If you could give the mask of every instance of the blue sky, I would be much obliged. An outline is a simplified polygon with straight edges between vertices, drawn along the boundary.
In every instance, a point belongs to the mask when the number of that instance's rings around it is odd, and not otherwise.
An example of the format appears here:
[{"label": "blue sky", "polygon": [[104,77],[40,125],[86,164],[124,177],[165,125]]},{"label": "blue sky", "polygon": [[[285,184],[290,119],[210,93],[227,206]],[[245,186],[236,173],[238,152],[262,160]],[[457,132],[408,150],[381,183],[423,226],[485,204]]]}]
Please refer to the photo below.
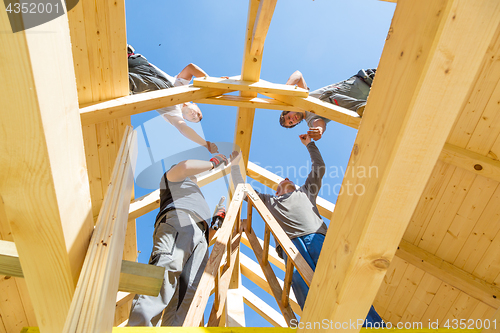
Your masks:
[{"label": "blue sky", "polygon": [[[311,90],[347,79],[360,69],[377,67],[396,4],[374,0],[280,0],[277,4],[266,40],[262,61],[261,78],[274,83],[285,83],[292,72],[300,70]],[[190,63],[195,63],[212,76],[233,76],[241,73],[248,5],[247,1],[226,0],[152,1],[126,0],[127,41],[152,63],[171,75],[175,75]],[[292,129],[282,128],[278,122],[280,111],[256,109],[249,160],[283,177],[288,177],[298,185],[302,185],[307,175],[305,171],[299,172],[301,166],[310,166],[309,155],[297,136],[307,131],[306,123],[302,123]],[[143,182],[136,183],[135,192],[137,197],[151,192],[159,181],[159,176],[148,168],[152,155],[154,161],[198,146],[181,136],[155,112],[151,111],[132,117],[132,124],[146,140],[141,140],[137,175],[144,170],[142,176],[148,173],[149,185],[145,186]],[[330,122],[322,139],[316,142],[328,168],[323,181],[324,190],[320,195],[331,202],[335,202],[357,131],[346,126]],[[237,108],[231,107],[199,104],[203,114],[202,122],[193,126],[199,133],[203,133],[207,140],[217,142],[233,142]],[[152,246],[152,237],[155,211],[137,219],[139,262],[147,263]],[[226,182],[222,179],[202,188],[210,207],[214,208],[222,195],[226,195]],[[247,326],[271,326],[268,322],[245,306]],[[273,298],[244,278],[242,284],[278,310]],[[262,222],[254,212],[254,224],[257,234],[263,235]],[[249,249],[242,245],[242,251],[253,258]],[[266,191],[265,186],[254,184],[257,190]],[[209,158],[208,150],[201,155]],[[151,156],[146,145],[151,146]]]}]

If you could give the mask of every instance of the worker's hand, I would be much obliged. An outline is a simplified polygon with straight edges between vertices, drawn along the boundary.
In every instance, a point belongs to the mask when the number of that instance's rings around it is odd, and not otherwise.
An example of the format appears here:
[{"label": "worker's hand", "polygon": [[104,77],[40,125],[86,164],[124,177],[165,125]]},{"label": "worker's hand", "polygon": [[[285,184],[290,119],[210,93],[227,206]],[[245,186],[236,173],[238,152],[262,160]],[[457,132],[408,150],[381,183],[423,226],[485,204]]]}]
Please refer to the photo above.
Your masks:
[{"label": "worker's hand", "polygon": [[230,161],[232,164],[233,165],[237,165],[241,159],[242,153],[237,151],[233,151],[230,156]]},{"label": "worker's hand", "polygon": [[320,139],[321,139],[323,132],[323,128],[321,127],[311,127],[307,133],[310,138],[316,141]]},{"label": "worker's hand", "polygon": [[306,146],[311,142],[311,139],[309,135],[307,134],[301,134],[303,135],[299,135],[299,137],[302,143]]},{"label": "worker's hand", "polygon": [[216,144],[209,141],[206,141],[206,147],[209,151],[210,153],[215,154],[213,153],[218,153],[218,148]]},{"label": "worker's hand", "polygon": [[216,155],[210,159],[210,162],[212,162],[213,168],[214,169],[221,165],[227,165],[228,163],[228,161],[224,154],[218,154]]}]

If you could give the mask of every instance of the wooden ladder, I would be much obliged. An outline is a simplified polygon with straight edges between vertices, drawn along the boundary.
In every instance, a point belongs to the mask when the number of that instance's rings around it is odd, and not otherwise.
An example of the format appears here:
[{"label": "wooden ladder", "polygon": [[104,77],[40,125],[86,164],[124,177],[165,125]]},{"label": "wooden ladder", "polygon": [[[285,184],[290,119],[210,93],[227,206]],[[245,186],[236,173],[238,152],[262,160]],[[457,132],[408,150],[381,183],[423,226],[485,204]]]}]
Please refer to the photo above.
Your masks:
[{"label": "wooden ladder", "polygon": [[[290,291],[293,269],[295,267],[309,287],[313,276],[313,271],[264,204],[257,194],[249,184],[239,184],[236,189],[222,226],[218,233],[214,246],[184,323],[182,327],[191,327],[200,325],[207,303],[212,291],[215,293],[215,299],[210,314],[207,326],[218,326],[222,316],[230,282],[236,259],[236,253],[242,240],[251,247],[256,256],[271,290],[285,319],[288,326],[297,321],[295,315],[290,306]],[[284,284],[282,288],[269,262],[270,236],[271,232],[289,259],[287,263]],[[252,211],[254,207],[265,222],[265,233],[263,246],[252,228]],[[244,198],[248,200],[247,219],[241,219],[241,209]],[[242,236],[244,231],[246,237]]]}]

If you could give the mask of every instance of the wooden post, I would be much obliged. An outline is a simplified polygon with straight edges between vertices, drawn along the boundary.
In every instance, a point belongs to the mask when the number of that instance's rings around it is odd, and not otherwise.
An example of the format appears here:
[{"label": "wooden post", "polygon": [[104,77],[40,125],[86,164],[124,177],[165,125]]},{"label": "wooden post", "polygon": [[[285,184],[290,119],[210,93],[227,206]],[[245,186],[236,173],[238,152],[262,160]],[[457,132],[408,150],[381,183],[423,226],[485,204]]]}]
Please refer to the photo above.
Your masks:
[{"label": "wooden post", "polygon": [[[348,166],[352,168],[377,166],[379,177],[359,178],[348,173],[343,181],[344,193],[339,196],[312,283],[301,320],[309,323],[325,319],[335,323],[363,321],[370,307],[444,144],[473,80],[500,21],[500,7],[496,0],[429,0],[425,1],[399,1],[396,10],[363,118]],[[364,190],[362,194],[347,194],[347,184]],[[361,325],[343,331],[358,332]]]},{"label": "wooden post", "polygon": [[32,303],[42,332],[58,332],[62,330],[93,227],[90,202],[90,195],[86,167],[72,58],[68,23],[65,15],[25,32],[12,33],[4,2],[0,6],[0,44],[4,47],[0,71],[5,78],[0,85],[0,98],[2,105],[0,112],[0,122],[5,125],[0,134],[0,188],[13,237],[16,243]]}]

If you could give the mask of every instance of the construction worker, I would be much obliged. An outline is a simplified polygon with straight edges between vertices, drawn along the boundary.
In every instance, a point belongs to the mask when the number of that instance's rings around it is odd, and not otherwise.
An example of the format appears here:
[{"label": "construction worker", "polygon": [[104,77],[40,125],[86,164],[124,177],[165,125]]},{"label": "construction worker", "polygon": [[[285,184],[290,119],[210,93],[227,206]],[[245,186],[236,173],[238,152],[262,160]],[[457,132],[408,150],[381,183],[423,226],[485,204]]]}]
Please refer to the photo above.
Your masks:
[{"label": "construction worker", "polygon": [[[364,110],[376,69],[369,69],[365,70],[360,70],[358,73],[347,80],[321,88],[309,93],[309,96],[314,97],[326,102],[357,112],[359,116],[363,115]],[[296,112],[288,111],[282,111],[280,118],[280,125],[287,128],[291,128],[295,126],[304,119],[309,127],[308,135],[315,140],[320,140],[326,128],[326,125],[330,120],[307,111],[300,111]],[[296,70],[289,78],[286,85],[295,85],[302,88],[309,89],[301,72]]]},{"label": "construction worker", "polygon": [[[208,75],[201,68],[194,64],[190,63],[178,74],[174,77],[167,74],[154,65],[149,63],[145,57],[140,54],[135,54],[135,50],[128,44],[129,89],[131,93],[134,94],[186,85],[188,85],[193,77],[203,77]],[[202,112],[196,104],[191,102],[187,102],[181,104],[158,109],[157,112],[167,121],[177,128],[182,135],[194,142],[207,148],[211,154],[218,152],[218,147],[213,143],[205,140],[186,124],[185,120],[196,123],[202,120]]]},{"label": "construction worker", "polygon": [[[327,227],[320,215],[316,204],[316,200],[322,184],[322,179],[325,173],[325,164],[319,150],[308,134],[301,134],[300,139],[309,152],[312,164],[310,172],[304,184],[300,187],[296,187],[292,181],[286,178],[279,183],[275,195],[258,193],[259,197],[282,228],[314,272],[320,254],[327,230]],[[298,272],[294,269],[291,285],[298,303],[303,310],[309,288]],[[235,184],[243,182],[237,162],[241,154],[233,152],[231,159],[233,166],[231,170],[231,175]],[[382,323],[381,319],[372,306],[366,320],[371,323]],[[279,255],[283,258],[283,252],[278,243],[276,249]],[[284,256],[286,263],[288,257]]]},{"label": "construction worker", "polygon": [[[211,212],[200,189],[197,184],[194,175],[228,164],[227,158],[223,155],[215,155],[210,161],[196,160],[186,160],[171,167],[162,177],[160,184],[160,210],[155,221],[155,228],[153,236],[153,248],[150,259],[148,264],[165,267],[164,278],[160,293],[157,297],[141,295],[136,295],[133,301],[128,326],[157,326],[160,320],[162,326],[182,326],[208,259],[208,243],[214,233],[208,222],[211,216]],[[225,215],[225,209],[217,211],[215,218],[219,216],[223,219]]]}]

